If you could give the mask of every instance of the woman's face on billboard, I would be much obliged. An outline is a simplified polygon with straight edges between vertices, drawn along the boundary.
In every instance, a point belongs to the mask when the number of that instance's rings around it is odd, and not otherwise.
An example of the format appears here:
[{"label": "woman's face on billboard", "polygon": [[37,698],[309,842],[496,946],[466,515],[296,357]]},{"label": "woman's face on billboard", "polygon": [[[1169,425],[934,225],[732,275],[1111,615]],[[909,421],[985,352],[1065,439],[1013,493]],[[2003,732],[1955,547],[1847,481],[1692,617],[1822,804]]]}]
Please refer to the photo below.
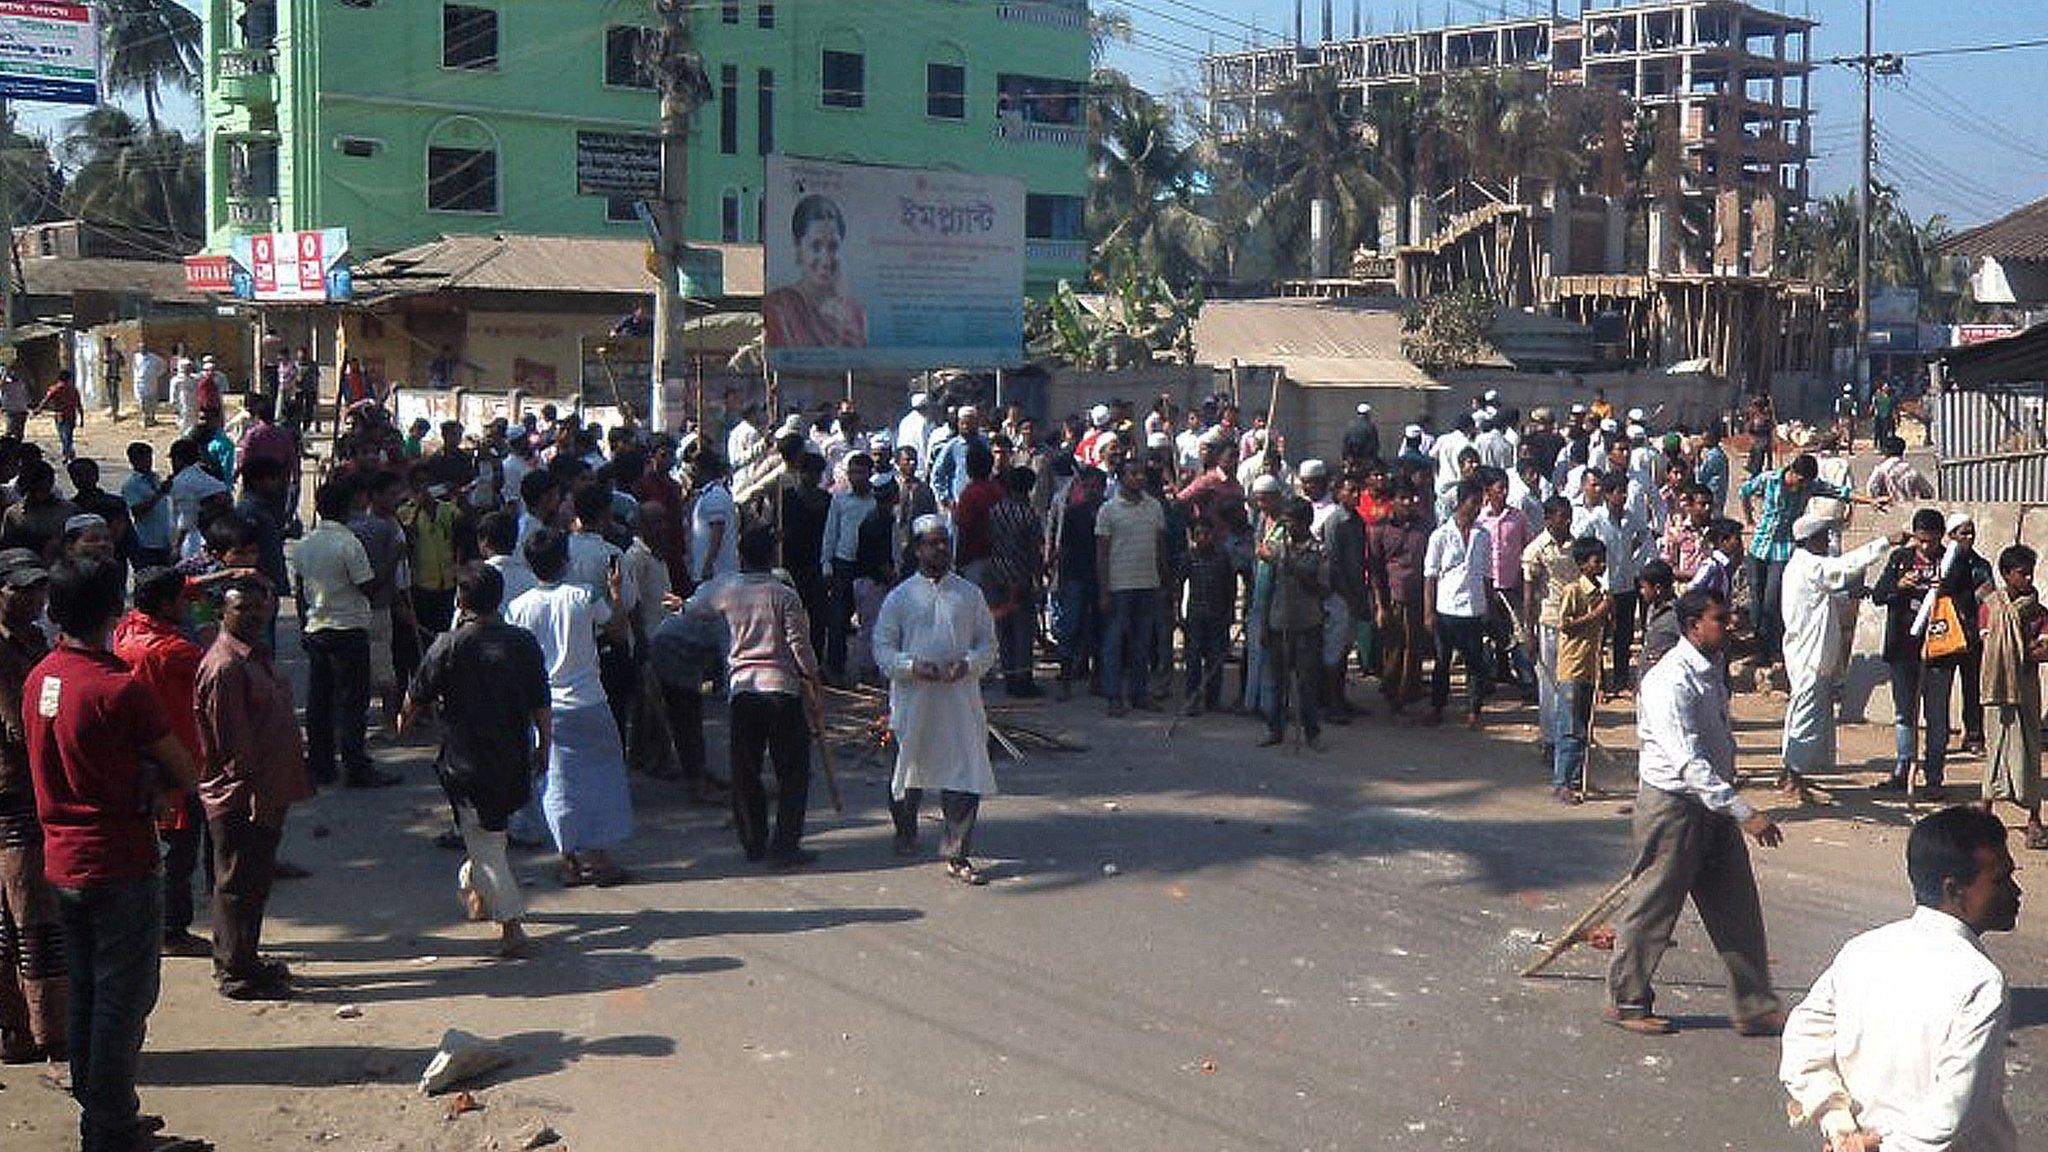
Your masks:
[{"label": "woman's face on billboard", "polygon": [[838,226],[829,219],[810,222],[798,242],[796,256],[806,286],[819,291],[836,291],[839,274],[839,256],[841,237]]}]

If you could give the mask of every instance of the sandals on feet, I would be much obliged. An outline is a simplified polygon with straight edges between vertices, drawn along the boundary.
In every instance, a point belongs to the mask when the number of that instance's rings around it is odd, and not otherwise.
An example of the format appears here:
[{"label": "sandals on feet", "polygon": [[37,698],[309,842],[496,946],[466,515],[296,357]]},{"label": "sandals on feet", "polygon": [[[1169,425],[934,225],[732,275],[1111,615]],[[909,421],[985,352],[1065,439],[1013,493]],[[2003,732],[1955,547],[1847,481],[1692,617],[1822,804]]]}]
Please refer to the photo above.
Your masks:
[{"label": "sandals on feet", "polygon": [[945,866],[948,877],[970,886],[983,886],[987,884],[987,877],[976,869],[970,861],[948,861]]}]

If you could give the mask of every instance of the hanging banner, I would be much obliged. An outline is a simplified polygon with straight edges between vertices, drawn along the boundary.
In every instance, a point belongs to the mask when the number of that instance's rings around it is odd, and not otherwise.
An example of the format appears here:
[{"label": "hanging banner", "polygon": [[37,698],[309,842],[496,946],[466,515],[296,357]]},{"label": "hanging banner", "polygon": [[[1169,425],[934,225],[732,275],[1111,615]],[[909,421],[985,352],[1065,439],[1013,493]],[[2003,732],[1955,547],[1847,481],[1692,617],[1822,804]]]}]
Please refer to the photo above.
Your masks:
[{"label": "hanging banner", "polygon": [[45,0],[0,0],[0,98],[92,106],[100,103],[100,41],[93,5]]},{"label": "hanging banner", "polygon": [[1009,367],[1021,363],[1025,256],[1025,193],[1021,181],[1002,177],[819,161],[775,155],[767,158],[767,196],[763,222],[767,291],[762,307],[769,361],[778,370],[908,369]]},{"label": "hanging banner", "polygon": [[273,302],[318,302],[348,300],[352,294],[352,274],[341,262],[348,252],[348,231],[341,228],[235,237],[230,250],[232,293],[240,299]]}]

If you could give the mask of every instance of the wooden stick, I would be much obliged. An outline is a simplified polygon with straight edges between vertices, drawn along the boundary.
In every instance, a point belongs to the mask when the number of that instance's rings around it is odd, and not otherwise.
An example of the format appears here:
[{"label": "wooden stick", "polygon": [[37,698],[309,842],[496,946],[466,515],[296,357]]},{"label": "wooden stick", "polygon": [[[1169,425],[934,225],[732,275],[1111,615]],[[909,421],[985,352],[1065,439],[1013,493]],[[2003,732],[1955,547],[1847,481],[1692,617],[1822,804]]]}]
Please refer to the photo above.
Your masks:
[{"label": "wooden stick", "polygon": [[1612,885],[1550,945],[1518,974],[1525,979],[1540,973],[1585,939],[1594,925],[1618,906],[1641,871],[1642,866],[1640,862],[1630,872]]},{"label": "wooden stick", "polygon": [[816,686],[806,681],[803,692],[805,712],[824,770],[830,799],[836,812],[843,813],[844,808],[829,741],[826,737],[822,702]]}]

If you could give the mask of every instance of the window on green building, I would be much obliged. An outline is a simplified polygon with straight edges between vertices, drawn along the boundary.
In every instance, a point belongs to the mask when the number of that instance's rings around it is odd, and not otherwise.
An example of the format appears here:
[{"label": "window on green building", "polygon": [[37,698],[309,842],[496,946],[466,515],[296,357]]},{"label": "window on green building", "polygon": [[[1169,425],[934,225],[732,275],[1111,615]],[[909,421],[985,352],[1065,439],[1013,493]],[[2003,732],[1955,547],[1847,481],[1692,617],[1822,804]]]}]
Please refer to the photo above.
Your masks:
[{"label": "window on green building", "polygon": [[450,69],[496,70],[498,66],[498,13],[492,9],[460,4],[443,4],[443,66]]},{"label": "window on green building", "polygon": [[966,69],[963,65],[942,63],[927,64],[927,115],[933,118],[961,120],[966,119]]},{"label": "window on green building", "polygon": [[775,148],[774,91],[775,74],[773,70],[764,68],[757,71],[757,153],[763,157],[772,154]]},{"label": "window on green building", "polygon": [[721,197],[721,241],[727,243],[741,243],[743,226],[743,203],[741,194],[737,191],[728,189]]},{"label": "window on green building", "polygon": [[492,213],[498,212],[497,156],[494,150],[438,146],[427,149],[427,199],[430,210],[453,212]]},{"label": "window on green building", "polygon": [[761,29],[773,29],[776,25],[776,16],[774,0],[758,0],[757,11],[757,26]]},{"label": "window on green building", "polygon": [[737,151],[738,117],[738,68],[733,65],[723,65],[720,69],[720,79],[718,99],[720,120],[719,139],[720,154],[735,155]]},{"label": "window on green building", "polygon": [[861,52],[825,49],[822,53],[821,80],[822,104],[827,107],[857,109],[864,108],[865,98],[864,56]]},{"label": "window on green building", "polygon": [[721,22],[730,25],[736,25],[740,23],[741,5],[739,0],[722,0],[721,15]]},{"label": "window on green building", "polygon": [[607,28],[605,36],[604,83],[611,87],[650,90],[656,88],[656,66],[660,53],[660,34],[656,29],[630,26],[614,26]]},{"label": "window on green building", "polygon": [[1026,209],[1026,237],[1032,239],[1063,240],[1083,239],[1084,202],[1082,197],[1074,196],[1027,194]]}]

